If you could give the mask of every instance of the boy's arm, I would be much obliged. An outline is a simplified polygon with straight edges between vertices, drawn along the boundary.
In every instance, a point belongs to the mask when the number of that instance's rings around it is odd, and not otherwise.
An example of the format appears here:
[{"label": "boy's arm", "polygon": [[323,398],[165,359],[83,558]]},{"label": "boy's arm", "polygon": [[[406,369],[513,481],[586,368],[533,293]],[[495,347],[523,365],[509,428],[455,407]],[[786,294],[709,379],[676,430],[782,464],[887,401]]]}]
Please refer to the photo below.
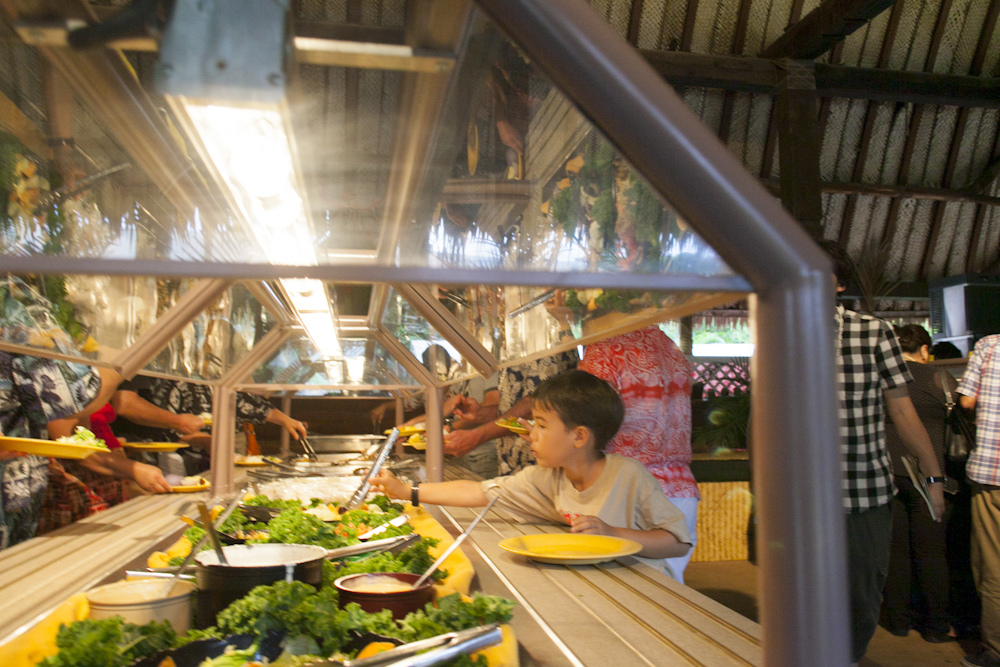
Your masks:
[{"label": "boy's arm", "polygon": [[[459,480],[447,482],[418,484],[419,492],[419,499],[421,503],[459,507],[476,507],[485,506],[489,500],[483,492],[479,482],[468,480]],[[382,470],[372,480],[372,484],[383,491],[390,498],[406,500],[410,500],[412,487],[403,483],[390,472]]]},{"label": "boy's arm", "polygon": [[673,558],[683,556],[689,551],[690,545],[679,541],[672,533],[661,529],[641,530],[612,527],[596,516],[579,516],[573,520],[571,532],[597,534],[629,539],[638,543],[644,548],[637,555],[647,558]]}]

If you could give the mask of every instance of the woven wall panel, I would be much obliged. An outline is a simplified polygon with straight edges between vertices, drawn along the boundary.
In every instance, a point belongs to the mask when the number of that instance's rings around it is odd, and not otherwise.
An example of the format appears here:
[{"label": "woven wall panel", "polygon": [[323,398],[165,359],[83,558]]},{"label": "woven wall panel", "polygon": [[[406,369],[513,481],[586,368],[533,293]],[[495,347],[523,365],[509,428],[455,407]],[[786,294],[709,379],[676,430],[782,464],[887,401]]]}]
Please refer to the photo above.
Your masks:
[{"label": "woven wall panel", "polygon": [[697,520],[697,543],[691,558],[691,562],[706,562],[744,560],[748,559],[747,538],[747,531],[752,501],[748,482],[722,482],[700,484],[699,489],[701,496]]},{"label": "woven wall panel", "polygon": [[909,0],[906,11],[902,13],[893,48],[889,58],[888,68],[918,71],[923,71],[939,6],[939,0]]}]

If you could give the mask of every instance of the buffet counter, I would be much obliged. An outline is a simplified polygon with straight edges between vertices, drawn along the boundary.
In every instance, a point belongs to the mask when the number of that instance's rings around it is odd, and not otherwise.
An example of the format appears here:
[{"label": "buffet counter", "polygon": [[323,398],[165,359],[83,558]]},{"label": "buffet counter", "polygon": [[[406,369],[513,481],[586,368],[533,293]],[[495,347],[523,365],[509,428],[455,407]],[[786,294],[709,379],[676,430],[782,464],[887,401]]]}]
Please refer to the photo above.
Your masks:
[{"label": "buffet counter", "polygon": [[5,645],[59,606],[70,596],[111,580],[120,578],[123,570],[144,566],[147,554],[174,541],[184,527],[178,520],[178,508],[191,501],[207,499],[209,492],[141,496],[0,552],[0,646]]},{"label": "buffet counter", "polygon": [[[721,666],[761,664],[760,633],[757,624],[629,557],[603,565],[570,567],[537,563],[505,552],[497,545],[501,539],[519,535],[563,530],[559,526],[517,524],[502,511],[493,511],[482,521],[462,547],[476,570],[479,591],[517,600],[512,625],[520,642],[520,665],[570,666],[605,665],[610,657],[625,664]],[[181,533],[176,511],[187,501],[203,498],[206,494],[143,496],[0,553],[0,646],[4,646],[77,593],[121,576],[123,569],[142,569],[150,552],[165,549]],[[430,513],[454,536],[471,521],[478,509],[428,508]],[[446,470],[447,479],[476,478],[463,469],[449,466]]]}]

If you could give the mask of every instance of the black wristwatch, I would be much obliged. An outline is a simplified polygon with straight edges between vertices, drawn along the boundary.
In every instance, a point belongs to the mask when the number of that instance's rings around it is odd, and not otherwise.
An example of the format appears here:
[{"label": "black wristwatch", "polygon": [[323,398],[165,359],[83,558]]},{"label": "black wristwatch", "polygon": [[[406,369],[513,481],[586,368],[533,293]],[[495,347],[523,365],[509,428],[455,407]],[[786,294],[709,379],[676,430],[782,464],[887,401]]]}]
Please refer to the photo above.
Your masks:
[{"label": "black wristwatch", "polygon": [[411,487],[411,504],[414,508],[419,506],[419,485],[415,485]]},{"label": "black wristwatch", "polygon": [[925,481],[928,485],[932,484],[937,483],[945,484],[948,479],[946,476],[929,476],[925,478]]}]

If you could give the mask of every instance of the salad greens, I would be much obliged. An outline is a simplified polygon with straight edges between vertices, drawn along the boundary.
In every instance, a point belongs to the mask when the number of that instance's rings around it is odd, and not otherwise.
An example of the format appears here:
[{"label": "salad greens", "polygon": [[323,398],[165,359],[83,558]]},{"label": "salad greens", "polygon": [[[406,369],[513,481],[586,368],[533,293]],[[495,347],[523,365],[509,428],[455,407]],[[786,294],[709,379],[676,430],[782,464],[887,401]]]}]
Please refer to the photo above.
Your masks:
[{"label": "salad greens", "polygon": [[104,440],[100,439],[91,431],[81,426],[77,426],[73,435],[60,437],[56,441],[61,444],[84,445],[109,450]]},{"label": "salad greens", "polygon": [[317,517],[297,509],[286,509],[268,523],[267,528],[269,535],[267,541],[273,543],[305,544],[318,545],[328,549],[338,548],[353,543],[357,543],[357,539],[351,540],[346,536],[339,533],[337,524],[327,524]]},{"label": "salad greens", "polygon": [[279,499],[272,499],[263,495],[255,495],[241,502],[244,505],[265,507],[279,509],[302,508],[302,503],[296,499],[285,500]]},{"label": "salad greens", "polygon": [[476,595],[471,602],[465,602],[460,594],[453,594],[428,605],[422,610],[408,614],[402,621],[395,621],[388,609],[373,613],[365,612],[354,602],[339,610],[337,590],[331,586],[324,586],[318,591],[304,582],[294,582],[255,587],[247,596],[233,603],[219,614],[217,631],[223,635],[241,633],[256,635],[258,642],[270,632],[283,632],[292,642],[286,642],[286,651],[294,644],[310,647],[314,644],[296,638],[311,639],[325,656],[342,650],[347,644],[352,631],[363,635],[369,632],[410,642],[435,636],[446,632],[465,629],[491,623],[504,623],[510,620],[514,602],[495,596]]},{"label": "salad greens", "polygon": [[178,636],[168,621],[161,623],[152,622],[143,626],[127,623],[117,616],[109,619],[77,621],[60,627],[56,640],[59,653],[42,661],[39,667],[124,667],[137,659],[151,655],[161,650],[179,645]]},{"label": "salad greens", "polygon": [[[419,541],[397,554],[383,553],[350,561],[339,563],[323,561],[323,586],[332,586],[334,579],[352,574],[383,572],[405,572],[415,574],[421,574],[433,564],[434,560],[428,550],[438,544],[438,539],[422,537]],[[435,581],[441,581],[447,577],[447,572],[439,569],[432,575]]]}]

